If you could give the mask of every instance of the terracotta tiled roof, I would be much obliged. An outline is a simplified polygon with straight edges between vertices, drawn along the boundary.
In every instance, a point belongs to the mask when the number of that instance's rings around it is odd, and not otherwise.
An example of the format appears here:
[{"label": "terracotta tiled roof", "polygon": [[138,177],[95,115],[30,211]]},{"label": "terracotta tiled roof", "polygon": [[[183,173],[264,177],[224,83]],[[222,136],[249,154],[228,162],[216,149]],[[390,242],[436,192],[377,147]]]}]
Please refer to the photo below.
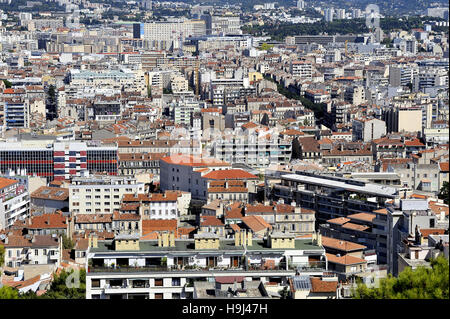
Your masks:
[{"label": "terracotta tiled roof", "polygon": [[226,162],[218,160],[214,158],[201,158],[189,155],[184,155],[178,154],[180,155],[173,155],[160,159],[163,161],[170,164],[175,164],[187,166],[198,167],[207,167],[226,166],[230,166],[230,164]]},{"label": "terracotta tiled roof", "polygon": [[349,218],[341,217],[337,217],[339,218],[335,218],[333,219],[327,220],[327,223],[335,224],[340,225],[342,225],[350,221],[350,219]]},{"label": "terracotta tiled roof", "polygon": [[175,231],[177,226],[177,220],[175,219],[171,219],[167,220],[143,220],[142,223],[142,234],[144,235],[154,231]]},{"label": "terracotta tiled roof", "polygon": [[124,220],[131,221],[129,220],[136,221],[140,220],[140,216],[139,214],[125,213],[114,212],[113,215],[113,220]]},{"label": "terracotta tiled roof", "polygon": [[246,213],[251,213],[249,214],[256,213],[273,213],[274,211],[274,206],[267,206],[259,204],[257,205],[247,205],[246,208]]},{"label": "terracotta tiled roof", "polygon": [[350,219],[353,219],[368,222],[372,222],[374,218],[375,220],[376,215],[368,213],[359,213],[355,214],[349,215],[346,216]]},{"label": "terracotta tiled roof", "polygon": [[276,204],[275,206],[275,210],[277,214],[281,214],[294,213],[295,211],[295,207],[291,205],[285,204]]},{"label": "terracotta tiled roof", "polygon": [[29,224],[25,225],[25,228],[32,229],[43,229],[56,228],[63,229],[67,228],[66,217],[59,213],[55,213],[51,214],[44,214],[39,216],[35,216],[31,217],[31,224]]},{"label": "terracotta tiled roof", "polygon": [[311,286],[311,292],[316,293],[335,293],[337,289],[338,283],[338,281],[325,281],[320,278],[316,277],[312,277],[310,278]]},{"label": "terracotta tiled roof", "polygon": [[272,226],[265,221],[262,217],[258,216],[246,216],[242,218],[243,223],[248,227],[254,232],[259,232],[266,229],[272,229]]},{"label": "terracotta tiled roof", "polygon": [[444,211],[445,216],[448,216],[449,214],[449,206],[445,204],[441,204],[434,201],[431,201],[427,204],[429,204],[429,208],[437,215],[440,215],[442,211],[443,213]]},{"label": "terracotta tiled roof", "polygon": [[439,229],[433,228],[435,229],[420,229],[420,233],[422,234],[423,238],[428,238],[429,235],[444,235],[445,233],[445,229]]},{"label": "terracotta tiled roof", "polygon": [[366,246],[351,242],[333,238],[322,236],[322,245],[325,247],[333,248],[334,249],[343,251],[348,252],[362,250],[366,248]]},{"label": "terracotta tiled roof", "polygon": [[200,226],[211,226],[222,227],[224,226],[223,222],[214,216],[202,216],[200,222]]},{"label": "terracotta tiled roof", "polygon": [[339,257],[335,255],[327,253],[326,254],[326,255],[328,262],[345,265],[360,264],[366,263],[366,260],[352,256],[348,255],[343,256]]},{"label": "terracotta tiled roof", "polygon": [[113,214],[77,214],[75,217],[75,223],[111,223],[112,221]]},{"label": "terracotta tiled roof", "polygon": [[204,178],[209,179],[221,180],[236,179],[258,179],[258,177],[243,170],[239,169],[230,169],[228,170],[216,170],[203,175]]},{"label": "terracotta tiled roof", "polygon": [[241,219],[243,216],[243,212],[242,214],[243,208],[239,207],[237,208],[236,208],[229,210],[225,212],[225,218],[228,219]]},{"label": "terracotta tiled roof", "polygon": [[348,222],[341,227],[353,230],[362,231],[364,231],[370,228],[367,226],[360,225]]},{"label": "terracotta tiled roof", "polygon": [[68,201],[69,195],[69,189],[67,188],[41,186],[43,187],[41,187],[31,194],[31,198],[44,199],[54,200],[61,201]]},{"label": "terracotta tiled roof", "polygon": [[122,202],[141,202],[139,201],[146,202],[164,202],[173,201],[171,202],[177,201],[178,197],[177,193],[171,192],[167,192],[163,194],[159,193],[145,194],[137,194],[136,198],[134,194],[124,194]]},{"label": "terracotta tiled roof", "polygon": [[16,180],[0,177],[0,189],[2,189],[11,185],[18,183],[18,181]]}]

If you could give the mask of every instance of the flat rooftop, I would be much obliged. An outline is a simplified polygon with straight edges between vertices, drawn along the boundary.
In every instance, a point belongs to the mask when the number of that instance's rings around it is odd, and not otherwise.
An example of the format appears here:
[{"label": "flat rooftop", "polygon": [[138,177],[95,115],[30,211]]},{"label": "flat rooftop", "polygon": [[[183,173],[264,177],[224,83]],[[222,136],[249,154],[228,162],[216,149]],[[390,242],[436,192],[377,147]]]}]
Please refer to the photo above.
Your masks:
[{"label": "flat rooftop", "polygon": [[284,179],[306,184],[321,186],[329,188],[343,189],[349,191],[355,192],[362,193],[374,196],[379,197],[395,198],[397,192],[397,188],[389,187],[377,184],[360,182],[352,179],[343,179],[339,180],[331,179],[325,177],[311,176],[295,174],[285,174],[280,177]]}]

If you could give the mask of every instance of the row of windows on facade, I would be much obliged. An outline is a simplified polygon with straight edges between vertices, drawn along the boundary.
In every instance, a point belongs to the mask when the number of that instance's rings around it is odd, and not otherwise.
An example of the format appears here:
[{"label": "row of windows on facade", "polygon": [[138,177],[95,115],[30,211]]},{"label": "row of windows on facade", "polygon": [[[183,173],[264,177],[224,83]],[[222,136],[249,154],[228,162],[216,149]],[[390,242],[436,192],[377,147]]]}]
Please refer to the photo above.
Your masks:
[{"label": "row of windows on facade", "polygon": [[[121,287],[125,286],[124,280],[120,279],[111,279],[109,280],[108,281],[108,285],[112,287]],[[137,286],[144,287],[149,287],[150,286],[150,282],[151,281],[142,279],[143,280],[133,280],[132,286],[135,287],[139,287]],[[163,277],[158,279],[154,279],[154,286],[157,287],[163,287],[164,285],[164,281]],[[181,286],[181,279],[179,278],[172,278],[171,281],[171,286],[177,287]],[[92,279],[91,283],[91,287],[94,288],[100,288],[100,279]]]},{"label": "row of windows on facade", "polygon": [[[56,251],[55,250],[51,250],[43,249],[42,254],[43,255],[47,255],[47,253],[52,256],[55,255]],[[22,251],[23,250],[20,249],[16,250],[16,257],[20,257]],[[8,257],[13,257],[13,252],[12,250],[8,250]],[[39,256],[39,249],[35,249],[34,252],[34,254],[35,256]]]},{"label": "row of windows on facade", "polygon": [[[103,188],[105,189],[94,189],[94,192],[102,192],[102,190],[105,192],[110,192],[111,190],[111,188]],[[72,190],[72,193],[79,193],[80,191],[80,189],[76,188]],[[131,188],[126,188],[125,191],[128,192],[133,192],[133,189]],[[86,187],[85,192],[92,192],[92,189]],[[113,192],[120,192],[120,189],[113,189]],[[107,196],[106,194],[105,196]]]}]

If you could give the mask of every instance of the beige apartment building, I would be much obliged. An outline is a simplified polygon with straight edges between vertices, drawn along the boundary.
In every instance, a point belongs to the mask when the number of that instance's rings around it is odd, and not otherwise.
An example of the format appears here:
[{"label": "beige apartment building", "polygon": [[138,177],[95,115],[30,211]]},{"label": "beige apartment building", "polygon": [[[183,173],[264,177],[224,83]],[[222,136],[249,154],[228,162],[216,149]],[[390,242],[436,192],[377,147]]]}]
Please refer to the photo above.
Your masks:
[{"label": "beige apartment building", "polygon": [[71,185],[69,185],[69,209],[74,215],[81,214],[106,213],[112,213],[116,210],[119,210],[121,206],[121,201],[125,193],[126,194],[140,194],[144,193],[144,183],[137,183],[136,178],[126,177],[102,176],[95,176],[87,178],[84,177],[74,178]]}]

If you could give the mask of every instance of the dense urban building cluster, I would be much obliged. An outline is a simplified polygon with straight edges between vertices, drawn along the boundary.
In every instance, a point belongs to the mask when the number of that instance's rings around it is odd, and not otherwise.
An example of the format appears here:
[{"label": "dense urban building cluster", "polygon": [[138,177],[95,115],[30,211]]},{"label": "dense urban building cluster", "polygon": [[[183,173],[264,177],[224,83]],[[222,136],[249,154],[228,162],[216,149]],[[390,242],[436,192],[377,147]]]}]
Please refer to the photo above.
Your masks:
[{"label": "dense urban building cluster", "polygon": [[449,227],[449,78],[448,4],[438,3],[415,14],[425,19],[422,27],[387,29],[376,27],[362,33],[289,34],[280,41],[268,35],[252,33],[253,28],[271,26],[276,30],[276,23],[315,25],[366,19],[371,13],[355,4],[353,8],[305,0],[274,3],[252,1],[252,6],[244,10],[244,4],[200,4],[191,2],[56,0],[22,1],[0,0],[0,224],[1,286],[42,295],[49,291],[53,276],[63,270],[86,270],[86,299],[182,299],[249,298],[337,299],[350,298],[357,281],[371,287],[390,274],[397,276],[406,268],[431,267],[431,261],[441,255],[448,259]]}]

